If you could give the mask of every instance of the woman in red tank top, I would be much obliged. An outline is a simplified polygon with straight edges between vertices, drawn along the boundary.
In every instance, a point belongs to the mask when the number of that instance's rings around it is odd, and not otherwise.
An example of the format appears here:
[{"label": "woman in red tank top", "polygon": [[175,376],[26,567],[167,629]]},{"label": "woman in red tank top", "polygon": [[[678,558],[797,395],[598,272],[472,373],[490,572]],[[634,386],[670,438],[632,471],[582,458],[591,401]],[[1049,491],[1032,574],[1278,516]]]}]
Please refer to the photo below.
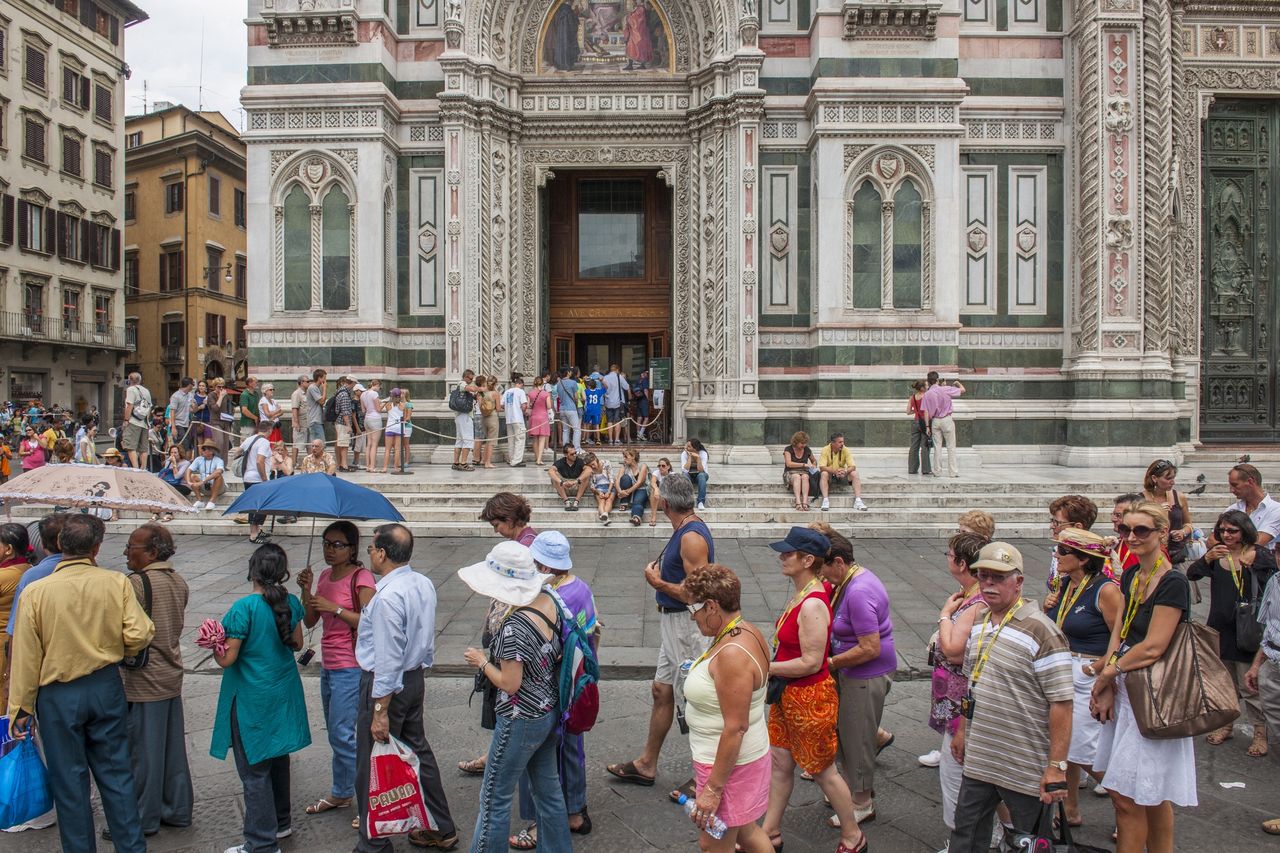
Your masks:
[{"label": "woman in red tank top", "polygon": [[779,553],[782,573],[791,580],[795,591],[775,625],[775,655],[770,667],[771,682],[784,678],[787,682],[779,700],[771,707],[768,722],[773,767],[768,809],[762,825],[775,849],[782,847],[780,823],[792,792],[796,764],[812,775],[840,819],[841,839],[835,853],[863,853],[868,844],[855,819],[850,790],[834,764],[837,750],[838,696],[827,667],[832,619],[829,588],[821,579],[821,571],[831,546],[827,536],[805,527],[792,527],[785,540],[770,544]]}]

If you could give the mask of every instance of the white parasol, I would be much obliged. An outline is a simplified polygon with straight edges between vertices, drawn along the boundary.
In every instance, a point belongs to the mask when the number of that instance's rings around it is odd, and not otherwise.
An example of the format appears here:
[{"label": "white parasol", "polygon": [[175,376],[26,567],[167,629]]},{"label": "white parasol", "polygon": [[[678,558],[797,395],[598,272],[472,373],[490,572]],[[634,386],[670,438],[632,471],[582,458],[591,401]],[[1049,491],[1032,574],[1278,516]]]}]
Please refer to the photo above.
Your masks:
[{"label": "white parasol", "polygon": [[95,507],[156,513],[195,512],[195,507],[175,489],[156,475],[142,470],[104,465],[66,464],[48,464],[19,475],[0,486],[0,501],[16,503],[43,504],[67,507]]}]

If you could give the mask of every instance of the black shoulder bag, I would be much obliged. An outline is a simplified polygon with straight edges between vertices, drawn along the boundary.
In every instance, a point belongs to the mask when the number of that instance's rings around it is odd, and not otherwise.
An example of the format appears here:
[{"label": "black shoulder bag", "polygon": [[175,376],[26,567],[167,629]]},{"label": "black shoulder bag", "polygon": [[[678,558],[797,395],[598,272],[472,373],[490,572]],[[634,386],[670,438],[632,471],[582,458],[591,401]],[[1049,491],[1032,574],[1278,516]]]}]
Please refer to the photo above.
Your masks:
[{"label": "black shoulder bag", "polygon": [[1262,643],[1263,627],[1259,622],[1257,616],[1259,605],[1256,598],[1256,579],[1252,566],[1241,567],[1245,577],[1245,591],[1243,597],[1237,601],[1235,613],[1236,645],[1241,652],[1255,653]]},{"label": "black shoulder bag", "polygon": [[[134,655],[125,655],[119,663],[123,668],[136,670],[144,668],[149,660],[149,645]],[[144,609],[148,617],[152,616],[153,595],[151,582],[146,572],[135,572],[142,581],[144,593]]]}]

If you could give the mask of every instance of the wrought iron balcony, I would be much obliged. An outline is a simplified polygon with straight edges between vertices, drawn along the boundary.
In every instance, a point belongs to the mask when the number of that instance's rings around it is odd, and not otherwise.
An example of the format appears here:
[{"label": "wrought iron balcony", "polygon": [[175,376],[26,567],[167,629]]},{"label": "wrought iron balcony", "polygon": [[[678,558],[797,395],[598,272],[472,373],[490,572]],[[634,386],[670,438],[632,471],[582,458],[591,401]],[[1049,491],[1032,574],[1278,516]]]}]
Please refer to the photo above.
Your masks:
[{"label": "wrought iron balcony", "polygon": [[162,351],[162,361],[168,363],[178,363],[183,361],[183,347],[180,345],[168,345],[164,347]]},{"label": "wrought iron balcony", "polygon": [[0,339],[50,343],[57,345],[67,345],[124,350],[129,349],[124,326],[111,327],[101,326],[95,323],[69,323],[60,318],[29,312],[0,312]]}]

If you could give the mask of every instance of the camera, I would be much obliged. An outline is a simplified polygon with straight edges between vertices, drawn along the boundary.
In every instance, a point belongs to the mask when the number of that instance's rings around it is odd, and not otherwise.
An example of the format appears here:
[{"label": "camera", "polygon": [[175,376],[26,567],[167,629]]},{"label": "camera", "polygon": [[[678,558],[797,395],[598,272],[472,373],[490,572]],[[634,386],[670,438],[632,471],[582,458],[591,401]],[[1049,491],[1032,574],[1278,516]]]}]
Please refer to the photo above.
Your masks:
[{"label": "camera", "polygon": [[298,658],[297,662],[299,666],[306,666],[315,658],[315,650],[309,646]]}]

